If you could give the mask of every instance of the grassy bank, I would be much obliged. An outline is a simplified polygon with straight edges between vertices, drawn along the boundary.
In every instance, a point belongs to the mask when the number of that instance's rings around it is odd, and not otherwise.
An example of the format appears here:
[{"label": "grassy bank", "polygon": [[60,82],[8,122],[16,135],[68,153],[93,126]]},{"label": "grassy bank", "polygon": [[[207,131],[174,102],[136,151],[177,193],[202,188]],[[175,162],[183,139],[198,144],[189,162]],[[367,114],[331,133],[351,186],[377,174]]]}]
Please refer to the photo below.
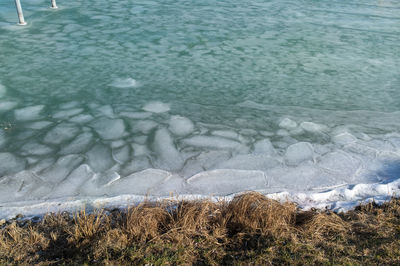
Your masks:
[{"label": "grassy bank", "polygon": [[400,200],[394,199],[380,206],[369,204],[357,207],[355,210],[339,215],[329,211],[298,211],[293,203],[282,204],[255,193],[248,193],[236,197],[230,202],[211,203],[206,201],[194,202],[171,202],[145,203],[125,210],[99,211],[89,214],[82,212],[71,215],[66,213],[46,215],[42,221],[9,221],[0,227],[0,264],[92,264],[194,264],[198,265],[211,264],[317,264],[400,264]]}]

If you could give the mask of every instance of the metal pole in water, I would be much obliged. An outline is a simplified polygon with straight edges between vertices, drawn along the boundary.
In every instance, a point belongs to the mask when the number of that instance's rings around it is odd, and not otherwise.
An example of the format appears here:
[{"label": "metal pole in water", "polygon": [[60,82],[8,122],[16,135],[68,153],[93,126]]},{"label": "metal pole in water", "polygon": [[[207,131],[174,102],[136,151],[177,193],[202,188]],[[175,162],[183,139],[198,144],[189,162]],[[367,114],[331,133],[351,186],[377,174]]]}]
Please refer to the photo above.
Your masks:
[{"label": "metal pole in water", "polygon": [[56,9],[58,8],[56,4],[56,0],[51,0],[51,8]]},{"label": "metal pole in water", "polygon": [[15,3],[19,19],[19,21],[18,25],[25,25],[27,24],[24,19],[23,13],[21,5],[20,0],[15,0]]}]

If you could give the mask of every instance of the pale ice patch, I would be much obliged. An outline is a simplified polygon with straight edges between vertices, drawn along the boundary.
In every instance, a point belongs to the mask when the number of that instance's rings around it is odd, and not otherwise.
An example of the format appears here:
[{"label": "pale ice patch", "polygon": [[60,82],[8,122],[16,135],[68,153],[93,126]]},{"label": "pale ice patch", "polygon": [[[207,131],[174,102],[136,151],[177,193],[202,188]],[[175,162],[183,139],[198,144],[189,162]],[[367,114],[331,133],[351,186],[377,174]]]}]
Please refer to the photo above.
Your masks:
[{"label": "pale ice patch", "polygon": [[0,177],[6,175],[13,174],[23,170],[25,168],[26,162],[25,160],[7,152],[2,152],[4,153],[0,153]]},{"label": "pale ice patch", "polygon": [[135,173],[125,177],[115,182],[107,187],[107,192],[113,195],[129,194],[144,195],[151,194],[154,190],[156,186],[164,181],[171,176],[171,173],[162,170],[154,169],[147,169],[140,172]]},{"label": "pale ice patch", "polygon": [[28,143],[22,146],[21,151],[22,152],[21,154],[25,156],[28,155],[43,155],[51,153],[53,150],[53,149],[45,145],[38,143],[30,142],[32,143]]},{"label": "pale ice patch", "polygon": [[8,111],[16,107],[18,104],[17,102],[9,101],[4,101],[0,102],[0,111],[5,112],[3,111]]},{"label": "pale ice patch", "polygon": [[336,144],[340,145],[344,145],[356,142],[357,140],[357,138],[353,135],[352,134],[347,132],[345,132],[338,134],[333,137],[333,142]]},{"label": "pale ice patch", "polygon": [[75,123],[81,124],[89,122],[92,120],[93,120],[93,116],[88,114],[80,114],[78,115],[73,117],[68,121]]},{"label": "pale ice patch", "polygon": [[57,184],[53,190],[50,195],[53,198],[70,196],[74,196],[78,195],[81,187],[85,182],[94,176],[94,173],[88,165],[84,164],[83,164],[71,172],[61,183]]},{"label": "pale ice patch", "polygon": [[335,173],[340,176],[347,178],[348,182],[354,182],[353,178],[362,167],[362,161],[355,156],[345,152],[341,151],[335,151],[327,154],[321,157],[320,161],[318,163],[318,167],[319,167],[333,173]]},{"label": "pale ice patch", "polygon": [[329,129],[326,125],[310,122],[302,122],[300,125],[300,127],[306,131],[314,133],[320,133],[328,131]]},{"label": "pale ice patch", "polygon": [[226,161],[220,162],[222,163],[217,164],[212,168],[217,169],[228,169],[251,170],[256,170],[265,171],[271,168],[281,165],[281,162],[278,161],[279,157],[273,158],[266,155],[257,154],[239,154]]},{"label": "pale ice patch", "polygon": [[260,140],[254,143],[254,154],[262,154],[272,156],[276,155],[276,151],[271,142],[269,139],[262,139],[264,140]]},{"label": "pale ice patch", "polygon": [[240,148],[241,144],[240,142],[233,140],[216,136],[193,136],[182,141],[183,144],[191,146],[204,148],[219,149],[232,149],[232,150]]},{"label": "pale ice patch", "polygon": [[0,98],[4,96],[6,94],[7,90],[5,86],[3,86],[0,82]]},{"label": "pale ice patch", "polygon": [[85,151],[92,142],[93,140],[93,134],[90,132],[83,132],[74,139],[73,140],[73,141],[69,143],[61,149],[60,154],[77,154]]},{"label": "pale ice patch", "polygon": [[231,130],[215,130],[211,132],[212,135],[219,136],[225,138],[236,139],[236,140],[240,139],[241,136],[236,132]]},{"label": "pale ice patch", "polygon": [[45,136],[43,140],[45,143],[54,144],[61,144],[61,143],[71,139],[77,135],[80,131],[80,129],[73,125],[65,123],[60,123],[49,131]]},{"label": "pale ice patch", "polygon": [[44,108],[46,106],[42,105],[38,105],[34,106],[31,106],[19,109],[14,110],[15,119],[24,121],[29,120],[34,120],[39,118],[40,111],[41,112]]},{"label": "pale ice patch", "polygon": [[139,144],[135,143],[134,143],[131,145],[133,150],[133,155],[137,157],[137,156],[141,156],[145,155],[150,154],[150,152],[146,145]]},{"label": "pale ice patch", "polygon": [[125,111],[120,113],[118,113],[122,116],[133,119],[144,119],[149,118],[152,114],[153,113],[145,112],[129,112]]},{"label": "pale ice patch", "polygon": [[0,147],[2,147],[7,141],[7,139],[3,130],[0,130]]},{"label": "pale ice patch", "polygon": [[172,138],[167,129],[163,128],[157,130],[154,139],[153,147],[158,159],[157,163],[161,168],[174,171],[174,170],[178,170],[182,168],[184,162],[178,150],[177,150]]},{"label": "pale ice patch", "polygon": [[147,134],[156,127],[159,125],[155,122],[151,120],[142,120],[140,121],[132,121],[131,123],[132,131],[136,133],[141,132],[139,133]]},{"label": "pale ice patch", "polygon": [[119,148],[112,149],[112,156],[114,160],[120,164],[122,164],[126,162],[130,159],[130,149],[129,145],[126,145]]},{"label": "pale ice patch", "polygon": [[95,121],[91,124],[94,129],[100,136],[102,138],[106,140],[113,140],[121,138],[127,133],[125,130],[125,125],[122,119],[111,119],[103,117]]},{"label": "pale ice patch", "polygon": [[169,129],[174,135],[181,136],[187,135],[193,132],[194,128],[194,124],[193,123],[190,119],[180,116],[172,116],[169,121]]},{"label": "pale ice patch", "polygon": [[293,144],[288,147],[285,154],[285,159],[288,165],[297,165],[302,162],[308,160],[313,160],[314,156],[314,151],[313,147],[310,143],[306,142],[299,142],[294,144]]},{"label": "pale ice patch", "polygon": [[101,172],[106,170],[110,168],[115,164],[112,158],[111,154],[111,150],[106,146],[102,144],[96,144],[91,150],[87,152],[88,163],[95,172]]},{"label": "pale ice patch", "polygon": [[133,88],[139,86],[139,84],[135,79],[131,78],[116,78],[111,84],[112,87],[121,88]]},{"label": "pale ice patch", "polygon": [[195,175],[188,179],[187,182],[190,186],[188,189],[194,193],[205,195],[227,195],[243,191],[250,190],[258,190],[265,189],[267,184],[267,178],[262,171],[236,170],[223,169],[218,169],[220,170],[215,170],[203,172]]},{"label": "pale ice patch", "polygon": [[106,116],[110,118],[114,118],[115,116],[113,108],[109,105],[103,105],[105,106],[96,107],[94,111],[96,114],[97,115],[101,115]]},{"label": "pale ice patch", "polygon": [[73,108],[75,109],[63,110],[58,112],[53,115],[53,118],[58,119],[65,119],[72,116],[76,115],[82,112],[84,110],[81,108]]},{"label": "pale ice patch", "polygon": [[297,123],[294,121],[288,118],[284,118],[280,121],[279,126],[281,128],[283,128],[289,130],[293,129],[297,127]]},{"label": "pale ice patch", "polygon": [[34,122],[26,124],[25,125],[26,128],[38,130],[45,128],[49,126],[54,123],[48,121],[37,121],[39,122]]},{"label": "pale ice patch", "polygon": [[161,113],[168,112],[170,109],[170,104],[157,101],[153,101],[155,102],[150,102],[146,104],[143,108],[143,110],[150,112],[157,113]]},{"label": "pale ice patch", "polygon": [[43,172],[38,174],[40,178],[44,181],[46,181],[54,184],[58,184],[62,181],[85,160],[84,156],[75,154],[71,154],[73,155],[68,155],[61,157],[57,160],[55,164],[53,164],[48,168],[44,170],[43,171]]}]

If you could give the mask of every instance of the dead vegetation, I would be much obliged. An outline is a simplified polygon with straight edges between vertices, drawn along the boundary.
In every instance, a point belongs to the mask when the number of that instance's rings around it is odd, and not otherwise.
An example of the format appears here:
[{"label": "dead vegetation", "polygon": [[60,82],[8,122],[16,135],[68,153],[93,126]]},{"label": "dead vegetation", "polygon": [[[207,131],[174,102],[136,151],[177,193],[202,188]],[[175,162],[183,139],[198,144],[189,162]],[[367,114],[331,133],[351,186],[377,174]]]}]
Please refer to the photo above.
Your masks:
[{"label": "dead vegetation", "polygon": [[168,265],[193,264],[197,265],[266,264],[400,264],[400,200],[394,199],[380,206],[372,203],[358,207],[353,211],[342,214],[337,214],[330,211],[299,211],[293,203],[282,203],[269,199],[258,193],[248,193],[235,197],[231,202],[181,201],[146,202],[126,210],[105,210],[88,213],[84,211],[71,215],[67,213],[46,215],[42,220],[35,222],[31,221],[11,220],[0,227],[0,264],[15,264],[22,265],[40,264],[44,265],[57,264],[141,264]]}]

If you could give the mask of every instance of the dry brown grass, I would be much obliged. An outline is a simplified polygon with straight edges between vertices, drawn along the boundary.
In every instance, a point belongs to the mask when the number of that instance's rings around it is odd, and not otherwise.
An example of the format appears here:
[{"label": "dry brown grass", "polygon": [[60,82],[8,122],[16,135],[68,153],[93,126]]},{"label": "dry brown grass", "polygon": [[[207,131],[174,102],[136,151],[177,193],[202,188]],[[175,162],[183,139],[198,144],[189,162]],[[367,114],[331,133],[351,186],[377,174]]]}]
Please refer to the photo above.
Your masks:
[{"label": "dry brown grass", "polygon": [[105,210],[88,213],[82,211],[75,214],[48,214],[39,222],[11,220],[0,227],[0,264],[14,264],[23,265],[40,264],[44,265],[57,264],[144,264],[167,265],[193,264],[197,265],[268,264],[400,264],[400,202],[397,198],[380,206],[373,204],[364,205],[344,214],[338,214],[328,211],[299,211],[293,203],[280,203],[257,193],[246,193],[235,197],[231,202],[185,201],[146,202],[124,210]]}]

